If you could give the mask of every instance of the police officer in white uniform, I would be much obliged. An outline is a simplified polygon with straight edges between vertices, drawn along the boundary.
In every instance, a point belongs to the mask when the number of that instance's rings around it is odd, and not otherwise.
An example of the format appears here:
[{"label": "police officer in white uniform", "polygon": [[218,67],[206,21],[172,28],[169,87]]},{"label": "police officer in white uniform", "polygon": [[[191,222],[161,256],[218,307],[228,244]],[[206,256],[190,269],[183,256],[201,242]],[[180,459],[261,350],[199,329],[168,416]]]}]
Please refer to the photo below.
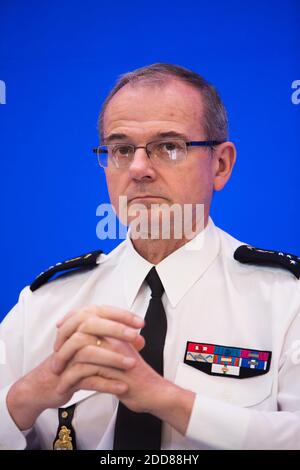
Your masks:
[{"label": "police officer in white uniform", "polygon": [[[77,449],[112,449],[121,404],[133,415],[147,414],[162,423],[161,449],[300,449],[300,309],[299,258],[289,254],[254,248],[238,241],[215,226],[209,215],[212,192],[221,190],[229,179],[235,160],[235,147],[227,138],[227,123],[225,110],[215,90],[199,76],[180,67],[164,64],[156,64],[125,75],[108,96],[100,117],[100,137],[105,146],[97,149],[100,164],[104,166],[112,204],[120,216],[119,196],[127,196],[126,215],[134,203],[143,204],[148,217],[153,216],[153,204],[204,205],[203,228],[198,227],[192,214],[192,226],[197,232],[194,238],[156,237],[135,237],[130,236],[109,254],[90,253],[58,265],[37,278],[33,284],[22,291],[19,302],[1,324],[1,339],[7,355],[0,365],[0,449],[57,448]],[[152,341],[143,337],[144,319],[152,292],[145,279],[154,266],[163,287],[161,299],[167,322],[163,353],[163,376],[148,364],[141,354]],[[49,279],[54,272],[70,268],[79,268],[54,280]]]}]

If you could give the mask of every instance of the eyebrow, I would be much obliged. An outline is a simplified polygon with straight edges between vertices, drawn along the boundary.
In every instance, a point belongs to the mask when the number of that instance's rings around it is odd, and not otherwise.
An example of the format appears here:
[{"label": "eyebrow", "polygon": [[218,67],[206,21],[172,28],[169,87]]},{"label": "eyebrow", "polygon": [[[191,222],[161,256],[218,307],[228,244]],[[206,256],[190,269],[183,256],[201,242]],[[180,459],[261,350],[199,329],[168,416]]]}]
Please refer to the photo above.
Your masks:
[{"label": "eyebrow", "polygon": [[[182,133],[180,133],[176,131],[167,131],[163,132],[159,132],[153,135],[153,136],[150,141],[162,138],[180,138],[184,140],[188,140],[186,135]],[[113,133],[103,139],[104,143],[108,144],[114,141],[123,141],[125,140],[130,141],[131,139],[129,136],[123,133]]]},{"label": "eyebrow", "polygon": [[120,133],[113,133],[108,136],[103,138],[103,142],[105,143],[109,143],[113,141],[121,141],[129,138],[128,137],[126,134]]}]

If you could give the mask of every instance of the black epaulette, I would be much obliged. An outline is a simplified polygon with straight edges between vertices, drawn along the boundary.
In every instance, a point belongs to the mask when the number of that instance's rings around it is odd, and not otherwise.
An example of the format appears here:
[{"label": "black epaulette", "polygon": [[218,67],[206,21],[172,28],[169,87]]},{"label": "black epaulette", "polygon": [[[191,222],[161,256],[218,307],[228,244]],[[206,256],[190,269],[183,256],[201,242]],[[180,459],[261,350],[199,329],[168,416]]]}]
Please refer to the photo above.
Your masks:
[{"label": "black epaulette", "polygon": [[30,286],[31,291],[33,292],[46,283],[58,272],[77,271],[84,269],[91,268],[97,266],[97,260],[99,256],[104,251],[100,250],[97,250],[92,252],[58,263],[54,266],[49,267],[45,272],[43,272],[38,276],[36,278]]},{"label": "black epaulette", "polygon": [[242,263],[247,264],[253,264],[269,266],[279,266],[290,271],[299,279],[300,277],[300,258],[292,254],[282,252],[267,250],[262,249],[253,247],[248,245],[243,245],[238,247],[234,254],[234,259]]}]

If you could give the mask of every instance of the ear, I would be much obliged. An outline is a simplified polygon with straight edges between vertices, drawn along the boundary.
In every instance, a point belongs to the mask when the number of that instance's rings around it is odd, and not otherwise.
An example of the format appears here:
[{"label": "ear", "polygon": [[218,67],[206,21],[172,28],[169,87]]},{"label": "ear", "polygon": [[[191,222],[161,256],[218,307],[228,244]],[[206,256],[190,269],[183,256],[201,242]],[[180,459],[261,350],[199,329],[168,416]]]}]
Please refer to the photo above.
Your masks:
[{"label": "ear", "polygon": [[223,189],[230,177],[235,163],[236,157],[236,149],[233,143],[228,141],[221,144],[216,147],[213,153],[214,165],[214,190],[219,191]]}]

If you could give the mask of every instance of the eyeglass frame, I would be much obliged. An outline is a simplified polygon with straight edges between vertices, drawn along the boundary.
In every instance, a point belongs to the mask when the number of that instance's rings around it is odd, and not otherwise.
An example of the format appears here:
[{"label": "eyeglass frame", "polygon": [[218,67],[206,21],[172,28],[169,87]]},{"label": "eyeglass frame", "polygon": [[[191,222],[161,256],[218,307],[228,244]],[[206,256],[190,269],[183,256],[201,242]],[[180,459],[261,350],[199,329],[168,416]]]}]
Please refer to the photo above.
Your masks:
[{"label": "eyeglass frame", "polygon": [[[101,154],[108,154],[108,148],[104,149],[103,147],[107,147],[109,146],[121,144],[125,146],[127,145],[133,148],[133,157],[137,149],[145,149],[147,156],[151,161],[151,157],[148,150],[148,145],[155,143],[163,142],[170,143],[173,141],[180,141],[185,143],[186,147],[202,147],[211,148],[215,146],[227,142],[225,141],[210,140],[202,141],[185,141],[184,139],[174,138],[173,139],[159,140],[152,141],[147,143],[146,146],[137,146],[133,144],[118,142],[114,144],[101,145],[92,149],[93,153],[97,154],[97,158]],[[98,158],[98,162],[100,167],[105,168],[100,162]],[[115,168],[121,168],[116,166],[115,166]]]}]

